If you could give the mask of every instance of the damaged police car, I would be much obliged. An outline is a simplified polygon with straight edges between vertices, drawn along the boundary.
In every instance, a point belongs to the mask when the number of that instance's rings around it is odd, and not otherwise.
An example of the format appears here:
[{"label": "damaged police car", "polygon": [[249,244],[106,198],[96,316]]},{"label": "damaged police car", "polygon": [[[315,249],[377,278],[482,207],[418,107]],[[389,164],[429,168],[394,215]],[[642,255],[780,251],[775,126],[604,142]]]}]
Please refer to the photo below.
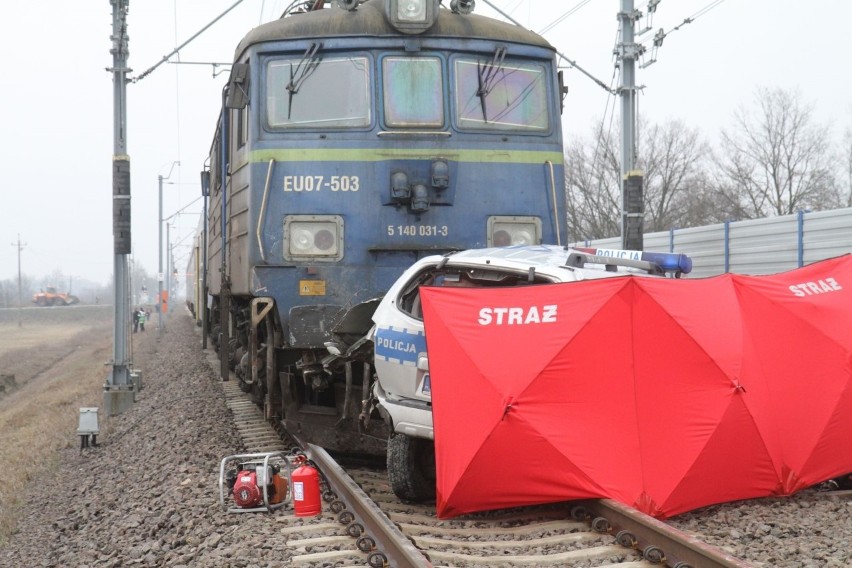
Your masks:
[{"label": "damaged police car", "polygon": [[[534,245],[466,250],[452,254],[424,258],[411,267],[399,278],[380,302],[372,317],[374,324],[370,334],[374,347],[374,365],[377,379],[373,387],[373,400],[391,432],[387,454],[388,476],[395,494],[405,501],[426,501],[435,498],[435,462],[429,366],[419,292],[421,286],[444,287],[519,287],[549,283],[568,283],[585,280],[635,275],[651,277],[678,277],[691,271],[692,260],[683,254],[564,247],[551,245]],[[548,317],[545,312],[536,317]]]}]

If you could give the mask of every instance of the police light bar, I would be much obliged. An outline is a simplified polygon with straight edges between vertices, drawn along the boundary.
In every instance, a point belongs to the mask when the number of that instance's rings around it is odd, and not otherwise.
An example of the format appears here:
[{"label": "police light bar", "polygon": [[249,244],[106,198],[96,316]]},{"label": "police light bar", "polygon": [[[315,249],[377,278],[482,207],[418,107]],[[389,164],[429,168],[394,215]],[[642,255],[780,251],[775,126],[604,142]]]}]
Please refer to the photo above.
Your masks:
[{"label": "police light bar", "polygon": [[625,258],[633,260],[640,260],[653,263],[659,266],[664,272],[679,272],[686,275],[692,271],[692,261],[690,257],[684,254],[673,253],[651,252],[627,250],[577,247],[574,250],[600,256],[618,258]]}]

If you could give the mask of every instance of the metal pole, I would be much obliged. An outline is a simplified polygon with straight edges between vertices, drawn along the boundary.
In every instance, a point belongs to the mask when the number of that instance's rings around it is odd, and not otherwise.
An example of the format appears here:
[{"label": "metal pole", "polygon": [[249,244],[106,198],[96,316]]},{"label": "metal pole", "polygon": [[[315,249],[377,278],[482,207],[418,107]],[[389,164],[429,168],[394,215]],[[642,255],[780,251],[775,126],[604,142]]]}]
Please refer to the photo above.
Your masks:
[{"label": "metal pole", "polygon": [[[165,274],[166,286],[166,297],[165,306],[161,305],[161,311],[165,307],[167,311],[171,303],[171,274],[170,237],[170,223],[166,222],[166,248],[167,252],[166,259],[166,270]],[[169,319],[167,315],[165,319]]]},{"label": "metal pole", "polygon": [[621,41],[617,50],[621,72],[621,86],[619,90],[621,98],[622,122],[621,157],[622,209],[621,221],[622,248],[630,250],[643,250],[643,173],[635,170],[636,144],[636,79],[635,75],[636,61],[640,53],[640,46],[635,43],[634,27],[640,13],[634,9],[634,0],[621,0],[621,10],[618,15],[621,25]]},{"label": "metal pole", "polygon": [[22,295],[21,262],[21,250],[20,235],[18,235],[18,327],[22,327]]},{"label": "metal pole", "polygon": [[105,386],[105,405],[110,415],[120,414],[132,405],[133,400],[127,354],[128,332],[130,326],[127,283],[128,279],[127,255],[131,253],[130,180],[130,159],[127,153],[127,99],[126,94],[129,50],[126,18],[130,0],[110,0],[113,10],[112,46],[113,66],[114,132],[113,176],[113,225],[114,247],[114,337],[112,369]]},{"label": "metal pole", "polygon": [[16,246],[17,250],[18,270],[18,327],[22,327],[22,288],[21,265],[21,252],[26,243],[21,244],[20,238],[20,234],[18,234],[17,243],[12,243],[12,246]]},{"label": "metal pole", "polygon": [[163,237],[162,233],[163,215],[163,188],[164,180],[169,179],[174,169],[175,165],[180,165],[180,161],[173,161],[167,176],[158,175],[159,209],[158,234],[159,251],[158,266],[158,304],[157,308],[158,318],[158,336],[162,336],[163,326],[163,319],[162,315],[163,301]]},{"label": "metal pole", "polygon": [[621,173],[623,178],[634,169],[635,135],[634,129],[635,119],[635,60],[637,55],[634,40],[634,0],[621,0],[621,9],[619,16],[621,23],[621,41],[620,48],[621,82],[620,96],[621,100],[622,128],[621,151]]},{"label": "metal pole", "polygon": [[158,268],[158,304],[157,308],[158,320],[158,336],[162,335],[163,324],[162,319],[162,314],[163,270],[163,237],[162,233],[163,211],[163,176],[158,174],[159,200],[159,211],[158,234],[159,251]]}]

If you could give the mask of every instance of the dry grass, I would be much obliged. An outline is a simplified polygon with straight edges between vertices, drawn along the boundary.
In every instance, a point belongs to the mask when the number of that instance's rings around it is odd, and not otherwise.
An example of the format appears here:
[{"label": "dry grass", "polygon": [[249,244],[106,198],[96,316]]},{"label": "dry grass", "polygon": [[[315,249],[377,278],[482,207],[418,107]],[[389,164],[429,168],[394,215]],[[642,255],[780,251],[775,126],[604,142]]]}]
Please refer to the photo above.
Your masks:
[{"label": "dry grass", "polygon": [[[26,324],[21,332],[11,334],[8,323],[0,326],[0,373],[15,374],[19,388],[0,398],[0,461],[3,465],[4,481],[0,485],[0,547],[14,531],[16,520],[25,504],[21,500],[27,493],[28,485],[33,478],[55,470],[59,460],[59,450],[80,446],[76,432],[80,407],[102,407],[102,386],[109,370],[103,363],[112,356],[112,321],[101,314],[80,314],[74,323],[60,321],[53,324],[46,322]],[[99,416],[102,433],[104,420]]]}]

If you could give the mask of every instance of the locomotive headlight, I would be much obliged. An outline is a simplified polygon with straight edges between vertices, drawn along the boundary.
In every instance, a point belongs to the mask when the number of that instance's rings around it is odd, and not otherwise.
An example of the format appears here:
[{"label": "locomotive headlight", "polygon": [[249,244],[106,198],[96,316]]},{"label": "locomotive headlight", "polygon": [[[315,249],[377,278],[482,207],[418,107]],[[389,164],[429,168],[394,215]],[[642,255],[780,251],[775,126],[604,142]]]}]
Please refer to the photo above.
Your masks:
[{"label": "locomotive headlight", "polygon": [[306,254],[310,252],[313,246],[313,236],[310,230],[305,228],[297,229],[292,230],[292,234],[290,252],[296,254]]},{"label": "locomotive headlight", "polygon": [[386,0],[386,14],[391,25],[402,33],[415,34],[422,33],[433,26],[437,17],[438,6],[438,0]]},{"label": "locomotive headlight", "polygon": [[538,217],[526,216],[494,216],[488,218],[487,242],[488,246],[496,246],[534,245],[541,243],[541,221]]},{"label": "locomotive headlight", "polygon": [[340,260],[343,256],[343,221],[341,217],[330,215],[294,215],[284,217],[284,238],[285,242],[284,259],[289,260],[304,260],[333,261]]},{"label": "locomotive headlight", "polygon": [[426,6],[424,0],[398,0],[397,17],[400,21],[415,22],[424,22],[426,17]]}]

